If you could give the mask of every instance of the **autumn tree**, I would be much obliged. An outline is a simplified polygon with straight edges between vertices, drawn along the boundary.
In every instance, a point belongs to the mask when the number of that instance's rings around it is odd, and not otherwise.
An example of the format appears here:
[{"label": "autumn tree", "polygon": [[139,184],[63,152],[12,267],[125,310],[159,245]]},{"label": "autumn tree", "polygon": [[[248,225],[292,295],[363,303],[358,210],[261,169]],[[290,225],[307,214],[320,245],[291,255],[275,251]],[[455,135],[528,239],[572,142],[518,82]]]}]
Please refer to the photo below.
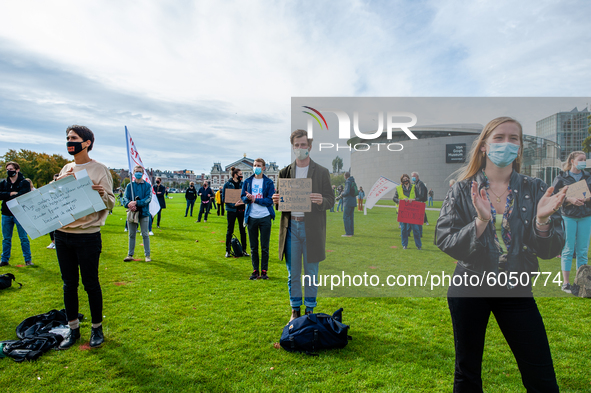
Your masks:
[{"label": "autumn tree", "polygon": [[28,150],[22,149],[18,151],[10,149],[4,155],[0,157],[0,164],[4,169],[6,162],[12,161],[17,162],[20,167],[20,172],[26,177],[31,179],[35,187],[37,188],[47,184],[53,180],[53,175],[59,173],[63,167],[70,161],[59,154],[50,155],[46,153],[39,153]]}]

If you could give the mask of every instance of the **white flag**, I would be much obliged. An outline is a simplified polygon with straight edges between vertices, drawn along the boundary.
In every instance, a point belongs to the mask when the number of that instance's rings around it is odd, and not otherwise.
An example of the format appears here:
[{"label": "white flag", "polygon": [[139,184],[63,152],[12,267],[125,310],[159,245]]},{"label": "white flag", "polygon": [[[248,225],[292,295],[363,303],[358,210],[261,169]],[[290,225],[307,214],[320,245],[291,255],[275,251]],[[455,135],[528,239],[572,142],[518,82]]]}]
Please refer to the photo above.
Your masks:
[{"label": "white flag", "polygon": [[152,197],[151,201],[149,205],[149,210],[152,217],[156,215],[160,209],[160,206],[155,193],[153,189],[152,184],[147,172],[128,130],[125,125],[125,130],[127,147],[127,151],[129,170],[130,176],[133,176],[133,169],[136,165],[140,165],[144,170],[143,176],[143,180],[150,184],[150,188],[152,192]]},{"label": "white flag", "polygon": [[394,182],[385,177],[381,176],[375,183],[371,189],[367,197],[366,202],[366,209],[372,209],[379,199],[399,185],[399,183]]}]

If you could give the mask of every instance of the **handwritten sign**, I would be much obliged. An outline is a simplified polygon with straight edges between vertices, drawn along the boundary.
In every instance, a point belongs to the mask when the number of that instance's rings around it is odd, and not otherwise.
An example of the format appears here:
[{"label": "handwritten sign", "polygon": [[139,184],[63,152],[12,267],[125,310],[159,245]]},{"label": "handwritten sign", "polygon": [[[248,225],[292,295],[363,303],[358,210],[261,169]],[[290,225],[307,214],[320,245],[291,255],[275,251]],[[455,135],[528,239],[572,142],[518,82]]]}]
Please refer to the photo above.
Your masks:
[{"label": "handwritten sign", "polygon": [[32,239],[39,237],[73,222],[78,219],[92,213],[107,209],[98,192],[92,189],[93,184],[85,169],[78,172],[73,176],[68,176],[58,181],[54,182],[7,202],[7,206]]},{"label": "handwritten sign", "polygon": [[227,203],[236,203],[240,201],[241,199],[241,190],[239,189],[226,189],[224,196],[224,202]]},{"label": "handwritten sign", "polygon": [[311,204],[310,195],[312,191],[312,180],[308,178],[303,178],[293,179],[278,179],[278,188],[280,196],[279,205],[279,211],[310,212],[311,210]]},{"label": "handwritten sign", "polygon": [[410,202],[405,199],[401,199],[399,203],[398,218],[398,222],[421,225],[423,225],[426,205],[422,202],[414,201]]},{"label": "handwritten sign", "polygon": [[583,199],[589,198],[591,196],[590,191],[587,184],[585,180],[581,180],[571,185],[570,184],[565,196],[567,197]]},{"label": "handwritten sign", "polygon": [[383,176],[381,176],[374,184],[371,189],[367,196],[366,203],[365,205],[367,209],[373,208],[376,203],[389,192],[395,189],[399,184]]}]

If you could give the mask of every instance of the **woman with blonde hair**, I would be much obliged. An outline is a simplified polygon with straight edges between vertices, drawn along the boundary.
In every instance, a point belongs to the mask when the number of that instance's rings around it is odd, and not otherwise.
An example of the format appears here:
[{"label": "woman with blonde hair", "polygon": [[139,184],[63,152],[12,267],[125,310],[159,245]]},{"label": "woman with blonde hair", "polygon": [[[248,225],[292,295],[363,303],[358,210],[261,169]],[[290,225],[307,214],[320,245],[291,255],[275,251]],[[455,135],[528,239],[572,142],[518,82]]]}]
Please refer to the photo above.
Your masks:
[{"label": "woman with blonde hair", "polygon": [[[572,264],[573,254],[576,251],[576,262],[577,270],[582,265],[587,264],[588,258],[589,243],[591,236],[591,196],[587,195],[582,198],[566,197],[561,211],[565,226],[565,234],[566,240],[561,256],[561,268],[563,276],[563,281],[562,290],[568,293],[572,293],[572,289],[569,281],[570,272]],[[583,180],[587,183],[587,187],[591,188],[591,175],[584,170],[586,167],[586,154],[582,151],[572,151],[568,157],[563,169],[555,179],[553,185],[555,194],[564,187]]]},{"label": "woman with blonde hair", "polygon": [[473,145],[468,164],[460,171],[458,179],[445,198],[436,228],[436,244],[443,251],[458,261],[448,291],[448,302],[453,326],[456,357],[455,364],[454,392],[482,392],[481,370],[487,324],[492,312],[517,361],[524,385],[528,392],[559,392],[548,341],[543,321],[532,294],[531,277],[539,269],[538,258],[550,259],[560,251],[564,243],[559,208],[565,196],[566,188],[553,196],[553,189],[540,180],[519,173],[523,151],[522,127],[518,121],[508,117],[500,117],[489,122]]}]

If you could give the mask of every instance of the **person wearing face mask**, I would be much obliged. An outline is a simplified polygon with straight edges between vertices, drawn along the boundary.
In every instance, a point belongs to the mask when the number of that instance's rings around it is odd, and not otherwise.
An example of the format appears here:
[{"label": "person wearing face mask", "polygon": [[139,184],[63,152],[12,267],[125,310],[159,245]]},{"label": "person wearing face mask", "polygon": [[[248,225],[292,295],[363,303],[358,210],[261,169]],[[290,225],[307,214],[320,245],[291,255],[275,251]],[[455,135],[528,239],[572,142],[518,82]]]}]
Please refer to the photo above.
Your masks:
[{"label": "person wearing face mask", "polygon": [[[415,200],[423,203],[427,202],[428,198],[428,191],[426,186],[420,179],[418,172],[411,172],[411,180],[415,186],[416,192],[416,196]],[[418,225],[420,235],[422,238],[423,230],[423,225]],[[429,225],[426,212],[425,211],[424,220],[424,224]]]},{"label": "person wearing face mask", "polygon": [[[246,251],[247,245],[246,228],[245,230],[244,222],[245,204],[240,200],[235,203],[225,203],[227,222],[226,245],[226,250],[225,257],[228,258],[231,256],[231,242],[236,221],[238,221],[238,225],[240,234],[240,240],[243,251],[243,256],[250,256]],[[242,171],[232,166],[230,170],[231,179],[224,184],[222,191],[222,201],[225,201],[226,190],[231,189],[241,190],[243,184],[242,180],[243,178]],[[236,255],[238,258],[240,255]]]},{"label": "person wearing face mask", "polygon": [[189,206],[190,208],[190,215],[192,218],[193,209],[195,202],[197,198],[197,191],[195,187],[194,182],[190,182],[190,184],[185,193],[185,198],[187,203],[185,215],[186,218],[189,211]]},{"label": "person wearing face mask", "polygon": [[[288,287],[291,309],[290,321],[301,316],[302,295],[306,307],[305,314],[312,314],[317,304],[317,288],[319,269],[319,263],[326,258],[326,212],[335,202],[328,169],[314,162],[309,156],[312,149],[312,139],[308,137],[307,131],[299,129],[292,132],[290,139],[295,159],[292,163],[280,171],[279,178],[311,178],[312,190],[310,196],[311,212],[282,211],[279,238],[279,259],[285,258],[288,275]],[[273,201],[278,211],[278,204],[281,196],[280,192],[273,195]],[[302,292],[302,272],[304,273],[303,284],[305,292]]]},{"label": "person wearing face mask", "polygon": [[435,243],[444,252],[457,260],[456,267],[447,294],[454,334],[455,362],[454,392],[482,392],[481,374],[486,330],[489,318],[493,314],[518,364],[524,386],[528,392],[559,392],[547,336],[542,318],[532,294],[533,274],[539,272],[538,258],[551,259],[563,249],[564,241],[560,209],[566,194],[566,187],[556,193],[541,180],[520,174],[523,146],[523,135],[520,123],[509,117],[500,117],[489,122],[473,145],[469,161],[459,172],[458,180],[446,195],[435,230]]},{"label": "person wearing face mask", "polygon": [[70,333],[68,337],[60,343],[59,349],[67,349],[74,345],[81,336],[78,315],[79,308],[78,295],[79,277],[81,277],[88,298],[92,324],[89,347],[100,347],[104,341],[104,336],[102,327],[103,309],[102,291],[99,280],[99,262],[102,246],[100,227],[104,225],[109,211],[114,207],[115,199],[113,192],[113,183],[111,173],[106,166],[90,158],[88,153],[94,147],[94,133],[85,126],[73,125],[66,130],[68,153],[74,156],[74,162],[65,165],[59,175],[58,180],[82,170],[86,170],[93,183],[92,189],[98,192],[106,206],[104,210],[92,213],[79,219],[56,230],[54,234],[57,257],[63,282],[64,302]]},{"label": "person wearing face mask", "polygon": [[[139,211],[139,223],[143,240],[145,259],[146,263],[151,261],[151,255],[149,233],[150,216],[149,206],[152,196],[152,188],[149,183],[143,180],[144,169],[141,165],[136,165],[133,170],[134,180],[127,185],[123,202],[125,208],[128,208],[132,211]],[[127,255],[124,259],[125,262],[133,261],[133,257],[135,249],[136,237],[136,232],[138,227],[138,223],[133,223],[128,221],[129,246]]]},{"label": "person wearing face mask", "polygon": [[[415,185],[410,183],[410,178],[408,174],[403,174],[401,177],[401,184],[396,187],[393,199],[394,202],[399,205],[401,199],[406,199],[411,201],[416,200],[416,190]],[[419,251],[422,249],[422,244],[419,225],[406,223],[401,222],[399,226],[401,230],[401,240],[403,249],[407,249],[410,232],[412,229],[415,245]]]},{"label": "person wearing face mask", "polygon": [[165,197],[166,187],[161,184],[162,182],[160,177],[156,177],[155,182],[156,183],[153,187],[155,195],[156,194],[160,207],[160,209],[157,214],[157,228],[160,228],[161,215],[162,209],[166,208],[166,204]]},{"label": "person wearing face mask", "polygon": [[[246,204],[245,217],[245,222],[248,228],[253,272],[250,278],[252,280],[259,279],[268,279],[269,246],[272,223],[275,217],[275,213],[273,207],[273,196],[275,188],[273,181],[263,174],[266,168],[264,159],[258,157],[253,164],[253,175],[245,180],[242,188],[241,199]],[[260,236],[261,255],[260,258],[258,249],[259,243],[259,232]],[[260,272],[259,269],[259,258],[260,260]]]},{"label": "person wearing face mask", "polygon": [[208,221],[207,220],[211,204],[211,199],[214,195],[214,194],[207,181],[205,181],[202,186],[198,191],[198,196],[200,196],[201,201],[199,213],[197,222],[201,221],[203,213],[205,213],[204,223]]},{"label": "person wearing face mask", "polygon": [[[570,271],[572,266],[573,254],[576,251],[576,265],[577,269],[588,262],[588,256],[589,244],[591,236],[591,196],[583,198],[566,197],[561,211],[565,226],[565,234],[566,240],[561,256],[561,268],[563,276],[562,290],[567,293],[571,293],[572,289],[569,281]],[[553,182],[554,193],[558,193],[564,187],[575,183],[583,179],[591,190],[591,175],[585,170],[586,166],[586,154],[581,151],[575,151],[570,153],[564,166],[564,172],[560,172]]]},{"label": "person wearing face mask", "polygon": [[27,266],[33,265],[28,236],[24,229],[14,216],[7,206],[7,202],[19,196],[31,191],[31,185],[20,171],[20,167],[18,163],[14,162],[7,162],[5,166],[7,178],[0,182],[0,200],[2,200],[1,215],[2,239],[2,253],[0,261],[0,266],[8,266],[11,253],[12,236],[14,227],[16,226],[24,259]]}]

